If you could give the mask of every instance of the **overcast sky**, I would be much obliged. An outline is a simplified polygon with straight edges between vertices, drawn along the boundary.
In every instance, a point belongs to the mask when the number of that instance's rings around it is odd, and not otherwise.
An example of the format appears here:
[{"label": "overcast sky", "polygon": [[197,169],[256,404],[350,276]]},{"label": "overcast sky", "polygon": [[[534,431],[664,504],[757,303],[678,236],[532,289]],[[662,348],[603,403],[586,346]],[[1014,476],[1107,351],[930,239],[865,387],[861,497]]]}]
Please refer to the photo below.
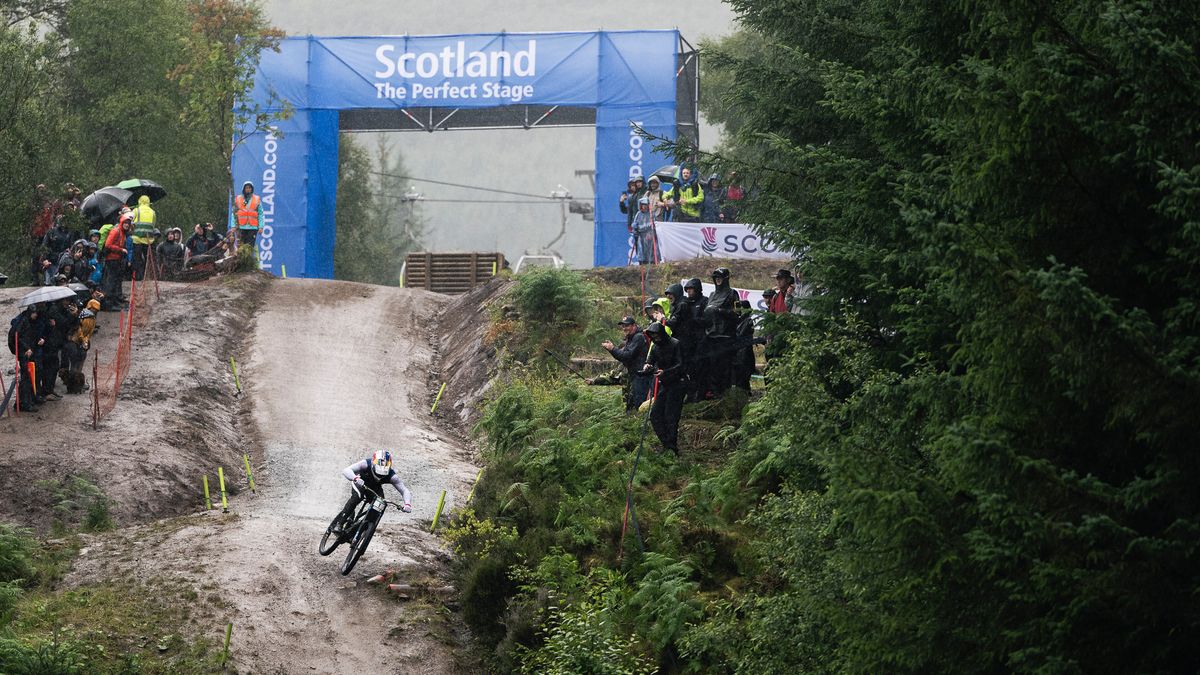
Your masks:
[{"label": "overcast sky", "polygon": [[[647,10],[645,3],[603,3],[592,0],[533,0],[525,2],[462,0],[451,4],[370,0],[335,2],[327,0],[266,0],[264,4],[273,23],[290,34],[351,35],[448,34],[470,32],[658,29],[678,28],[685,39],[696,45],[701,38],[726,35],[734,29],[732,12],[718,0],[699,0]],[[545,128],[529,130],[408,132],[388,134],[414,176],[536,194],[548,194],[561,184],[577,198],[593,195],[589,179],[574,176],[576,170],[595,169],[595,130],[588,128]],[[513,263],[524,252],[537,252],[558,234],[561,226],[560,208],[552,201],[545,205],[457,204],[428,202],[421,206],[427,224],[426,245],[432,251],[502,251]],[[566,242],[556,247],[572,267],[589,267],[592,262],[592,223],[572,214],[568,219]],[[412,184],[427,199],[489,199],[489,193],[416,182]],[[701,129],[701,146],[710,147],[717,141],[715,128],[704,124]],[[372,134],[358,135],[372,149],[376,143]]]}]

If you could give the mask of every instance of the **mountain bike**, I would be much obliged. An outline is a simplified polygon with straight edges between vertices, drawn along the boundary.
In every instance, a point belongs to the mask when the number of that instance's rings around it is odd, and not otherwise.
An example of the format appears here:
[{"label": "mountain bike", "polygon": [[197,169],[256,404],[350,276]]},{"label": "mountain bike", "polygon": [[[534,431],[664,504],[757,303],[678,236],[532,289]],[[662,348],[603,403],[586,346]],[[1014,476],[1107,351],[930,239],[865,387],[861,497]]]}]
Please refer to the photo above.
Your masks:
[{"label": "mountain bike", "polygon": [[354,514],[347,519],[340,513],[333,519],[322,536],[319,547],[319,553],[324,556],[329,556],[342,542],[349,542],[351,547],[340,569],[342,575],[348,575],[369,545],[379,522],[389,505],[402,509],[402,504],[386,500],[383,495],[368,488],[366,497],[361,488],[353,486],[361,499]]}]

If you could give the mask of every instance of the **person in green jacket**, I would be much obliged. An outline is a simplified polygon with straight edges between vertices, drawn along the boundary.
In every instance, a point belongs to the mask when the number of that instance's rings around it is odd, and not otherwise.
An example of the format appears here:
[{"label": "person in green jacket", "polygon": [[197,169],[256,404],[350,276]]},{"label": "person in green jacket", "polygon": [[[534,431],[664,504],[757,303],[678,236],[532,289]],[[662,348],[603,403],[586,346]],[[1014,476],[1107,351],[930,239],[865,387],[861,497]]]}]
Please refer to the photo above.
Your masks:
[{"label": "person in green jacket", "polygon": [[670,198],[675,202],[676,220],[680,222],[700,222],[700,214],[704,199],[704,190],[690,168],[684,167],[681,171],[680,182],[672,189]]}]

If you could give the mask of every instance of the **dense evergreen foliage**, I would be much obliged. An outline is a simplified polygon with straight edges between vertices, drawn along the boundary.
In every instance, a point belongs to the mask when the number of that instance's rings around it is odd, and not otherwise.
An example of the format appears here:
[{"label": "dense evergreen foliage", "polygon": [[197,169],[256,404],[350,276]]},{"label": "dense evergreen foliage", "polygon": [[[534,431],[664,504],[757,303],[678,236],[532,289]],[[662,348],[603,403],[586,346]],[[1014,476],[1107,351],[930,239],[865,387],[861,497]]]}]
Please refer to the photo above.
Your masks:
[{"label": "dense evergreen foliage", "polygon": [[730,511],[761,525],[763,574],[753,590],[718,613],[739,627],[720,626],[690,643],[698,657],[738,669],[798,665],[845,670],[1181,670],[1197,662],[1197,466],[1194,448],[1198,395],[1196,187],[1200,115],[1196,115],[1200,34],[1190,3],[1112,2],[986,3],[734,2],[745,26],[763,48],[743,53],[736,38],[711,47],[713,67],[726,73],[723,105],[741,114],[727,150],[756,177],[762,198],[752,216],[772,238],[805,252],[801,268],[821,289],[773,376],[769,395],[740,433],[741,444],[714,495]]},{"label": "dense evergreen foliage", "polygon": [[[634,431],[593,408],[579,421],[577,394],[506,388],[485,423],[495,455],[471,520],[498,537],[489,554],[468,550],[468,572],[487,580],[492,603],[482,636],[498,649],[498,668],[565,669],[620,642],[666,669],[715,672],[1109,672],[1188,671],[1200,661],[1198,462],[1194,448],[1200,399],[1197,285],[1200,34],[1194,4],[1139,1],[955,2],[732,0],[745,32],[706,48],[707,112],[727,124],[728,142],[706,162],[739,172],[756,187],[748,218],[776,241],[802,252],[799,269],[818,290],[802,314],[780,320],[766,395],[749,408],[741,426],[716,435],[727,454],[716,462],[651,463],[635,489],[647,543],[645,555],[614,555],[624,493],[593,474],[632,460]],[[575,641],[569,658],[559,645],[584,625],[592,639]]]}]

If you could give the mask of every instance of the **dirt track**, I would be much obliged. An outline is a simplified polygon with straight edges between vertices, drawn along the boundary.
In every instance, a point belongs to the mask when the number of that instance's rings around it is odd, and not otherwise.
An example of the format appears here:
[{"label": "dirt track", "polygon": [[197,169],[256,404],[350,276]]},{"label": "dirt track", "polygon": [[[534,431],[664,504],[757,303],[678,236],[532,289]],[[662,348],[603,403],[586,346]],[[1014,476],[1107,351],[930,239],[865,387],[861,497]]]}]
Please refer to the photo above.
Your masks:
[{"label": "dirt track", "polygon": [[[229,604],[224,612],[197,618],[197,629],[213,638],[227,619],[235,624],[232,656],[239,671],[275,673],[350,673],[354,672],[459,673],[471,668],[459,659],[461,637],[437,600],[400,602],[364,580],[386,569],[397,570],[399,581],[430,582],[443,573],[448,553],[428,531],[441,489],[447,489],[447,511],[465,499],[477,470],[456,440],[438,430],[428,414],[427,375],[432,365],[427,325],[446,298],[423,292],[326,281],[288,280],[271,283],[242,364],[244,436],[258,469],[258,495],[243,494],[233,500],[230,515],[204,514],[179,519],[174,526],[149,525],[95,541],[82,553],[71,581],[76,583],[124,574],[152,575],[217,589]],[[393,449],[400,473],[413,494],[414,513],[388,512],[368,552],[348,578],[337,571],[345,546],[326,559],[315,553],[320,535],[349,492],[339,470],[378,448]],[[115,553],[132,542],[139,554],[126,562]]]}]

